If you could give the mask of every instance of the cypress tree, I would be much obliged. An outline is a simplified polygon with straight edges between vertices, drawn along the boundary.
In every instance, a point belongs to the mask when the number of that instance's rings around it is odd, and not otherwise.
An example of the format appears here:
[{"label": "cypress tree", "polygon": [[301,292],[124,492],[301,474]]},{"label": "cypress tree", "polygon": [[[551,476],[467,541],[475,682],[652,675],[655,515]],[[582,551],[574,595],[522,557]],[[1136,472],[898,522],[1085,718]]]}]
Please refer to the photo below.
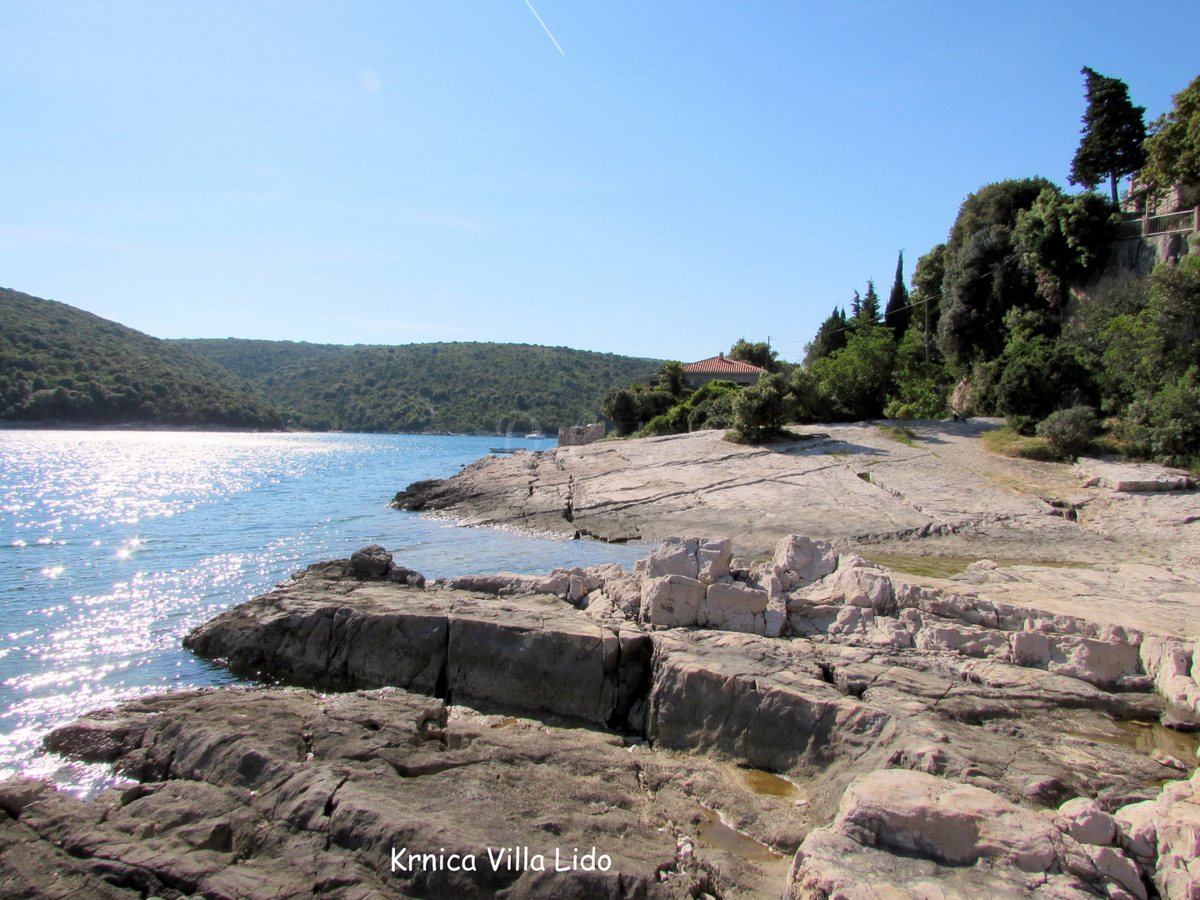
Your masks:
[{"label": "cypress tree", "polygon": [[1104,76],[1085,66],[1080,72],[1086,76],[1086,94],[1088,106],[1083,119],[1082,139],[1073,161],[1069,180],[1074,184],[1082,184],[1091,191],[1107,178],[1110,182],[1113,205],[1118,204],[1117,179],[1141,169],[1147,158],[1143,144],[1146,138],[1144,119],[1145,107],[1134,107],[1130,100],[1127,85],[1118,79]]},{"label": "cypress tree", "polygon": [[908,308],[909,304],[909,295],[904,283],[903,270],[903,251],[899,255],[894,281],[884,316],[884,324],[891,329],[897,340],[901,338],[907,329],[910,321],[912,310]]}]

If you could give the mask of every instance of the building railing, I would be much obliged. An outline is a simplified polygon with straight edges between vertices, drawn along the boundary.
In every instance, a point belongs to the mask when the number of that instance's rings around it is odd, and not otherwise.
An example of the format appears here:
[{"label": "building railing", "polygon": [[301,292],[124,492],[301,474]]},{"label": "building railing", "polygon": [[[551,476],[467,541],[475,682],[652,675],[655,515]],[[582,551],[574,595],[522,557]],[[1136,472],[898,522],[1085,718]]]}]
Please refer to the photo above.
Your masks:
[{"label": "building railing", "polygon": [[1159,215],[1129,218],[1130,214],[1126,213],[1126,220],[1121,223],[1118,234],[1120,238],[1135,238],[1182,232],[1196,231],[1200,225],[1200,207],[1197,208]]}]

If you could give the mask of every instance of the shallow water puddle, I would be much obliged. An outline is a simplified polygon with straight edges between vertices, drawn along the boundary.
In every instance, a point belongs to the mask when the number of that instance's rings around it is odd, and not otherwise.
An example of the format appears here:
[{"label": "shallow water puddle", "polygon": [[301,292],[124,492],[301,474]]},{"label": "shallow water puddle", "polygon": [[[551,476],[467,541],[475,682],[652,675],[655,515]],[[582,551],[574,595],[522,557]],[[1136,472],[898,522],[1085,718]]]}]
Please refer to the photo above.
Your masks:
[{"label": "shallow water puddle", "polygon": [[1200,747],[1200,735],[1184,733],[1166,727],[1158,723],[1129,721],[1114,723],[1128,738],[1127,745],[1147,754],[1152,754],[1158,749],[1183,763],[1190,769],[1195,769],[1198,763],[1197,752]]},{"label": "shallow water puddle", "polygon": [[799,804],[807,802],[798,787],[788,779],[762,770],[737,767],[734,771],[735,777],[744,788],[757,795],[772,796],[782,799],[791,800]]},{"label": "shallow water puddle", "polygon": [[1081,732],[1067,732],[1070,736],[1126,747],[1148,755],[1160,751],[1179,761],[1190,769],[1195,769],[1198,765],[1197,751],[1200,747],[1200,734],[1189,734],[1176,731],[1156,722],[1116,721],[1114,725],[1116,733],[1101,734]]},{"label": "shallow water puddle", "polygon": [[768,846],[744,834],[722,821],[720,814],[701,804],[696,804],[705,820],[699,823],[698,830],[699,838],[707,847],[727,852],[752,862],[777,862],[783,859],[782,855],[777,853]]}]

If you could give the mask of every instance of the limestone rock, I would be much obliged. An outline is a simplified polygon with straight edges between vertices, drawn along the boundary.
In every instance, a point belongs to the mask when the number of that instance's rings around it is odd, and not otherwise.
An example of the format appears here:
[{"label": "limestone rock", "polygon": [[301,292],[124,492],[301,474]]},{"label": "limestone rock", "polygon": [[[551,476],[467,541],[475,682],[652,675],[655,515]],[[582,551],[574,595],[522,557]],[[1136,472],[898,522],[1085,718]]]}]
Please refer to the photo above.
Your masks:
[{"label": "limestone rock", "polygon": [[848,785],[833,823],[810,834],[796,855],[787,895],[792,898],[922,896],[957,897],[1012,897],[1048,896],[1075,898],[1093,897],[1099,885],[1111,880],[1123,887],[1131,871],[1120,864],[1130,862],[1109,847],[1102,872],[1079,844],[1053,827],[1046,819],[980,788],[952,783],[922,772],[891,770],[863,775]]},{"label": "limestone rock", "polygon": [[805,536],[792,534],[782,538],[777,545],[772,561],[773,568],[785,578],[784,590],[796,587],[804,587],[833,573],[837,566],[837,557],[828,541],[813,540]]},{"label": "limestone rock", "polygon": [[1119,492],[1138,492],[1187,490],[1191,485],[1188,470],[1174,469],[1151,463],[1121,463],[1089,458],[1080,458],[1073,469],[1087,487],[1096,486]]},{"label": "limestone rock", "polygon": [[1163,900],[1194,900],[1200,896],[1200,774],[1194,774],[1189,781],[1172,783],[1165,786],[1157,799],[1133,804],[1120,809],[1113,815],[1121,830],[1121,842],[1124,849],[1153,873],[1153,882]]},{"label": "limestone rock", "polygon": [[703,583],[694,578],[681,574],[668,574],[660,577],[646,576],[642,579],[642,608],[643,620],[646,624],[668,628],[693,626],[697,624],[701,605],[706,595],[706,589]]},{"label": "limestone rock", "polygon": [[1102,810],[1093,799],[1080,797],[1070,800],[1059,808],[1058,813],[1072,838],[1080,843],[1107,847],[1113,844],[1116,831],[1116,823],[1112,816]]}]

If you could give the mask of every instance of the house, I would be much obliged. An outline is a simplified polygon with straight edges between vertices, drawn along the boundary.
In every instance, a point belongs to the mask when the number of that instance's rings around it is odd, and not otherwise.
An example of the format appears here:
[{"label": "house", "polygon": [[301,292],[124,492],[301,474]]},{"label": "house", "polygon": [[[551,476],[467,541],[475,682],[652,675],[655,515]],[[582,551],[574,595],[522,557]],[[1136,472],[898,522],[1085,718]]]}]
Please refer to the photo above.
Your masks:
[{"label": "house", "polygon": [[761,374],[766,373],[765,369],[726,356],[722,352],[718,356],[684,365],[688,386],[694,389],[715,380],[727,380],[743,386],[755,384]]}]

